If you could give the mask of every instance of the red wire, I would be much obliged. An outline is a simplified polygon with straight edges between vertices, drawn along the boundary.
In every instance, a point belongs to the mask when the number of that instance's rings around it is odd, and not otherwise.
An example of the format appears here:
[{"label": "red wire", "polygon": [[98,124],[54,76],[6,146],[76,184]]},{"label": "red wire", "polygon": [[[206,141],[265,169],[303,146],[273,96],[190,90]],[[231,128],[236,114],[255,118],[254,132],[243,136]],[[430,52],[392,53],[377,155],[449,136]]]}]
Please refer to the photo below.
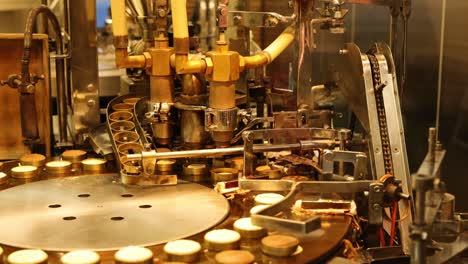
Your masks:
[{"label": "red wire", "polygon": [[393,246],[394,242],[395,234],[396,225],[397,217],[397,213],[398,203],[394,201],[392,211],[391,228],[390,237],[389,246]]},{"label": "red wire", "polygon": [[385,241],[384,234],[382,226],[379,230],[380,244],[381,247],[385,247],[385,243],[386,245]]}]

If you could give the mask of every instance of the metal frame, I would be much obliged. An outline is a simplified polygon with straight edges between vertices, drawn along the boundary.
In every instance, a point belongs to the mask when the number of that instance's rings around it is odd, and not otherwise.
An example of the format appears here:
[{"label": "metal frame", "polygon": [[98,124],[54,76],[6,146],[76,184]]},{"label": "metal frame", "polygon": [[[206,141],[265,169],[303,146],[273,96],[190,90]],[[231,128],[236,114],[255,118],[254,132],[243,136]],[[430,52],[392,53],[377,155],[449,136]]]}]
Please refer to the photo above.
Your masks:
[{"label": "metal frame", "polygon": [[318,229],[321,227],[321,221],[319,216],[313,216],[305,221],[300,221],[275,217],[279,213],[290,209],[296,200],[295,197],[300,193],[353,193],[369,191],[369,224],[381,224],[383,220],[382,213],[382,208],[384,196],[384,190],[383,183],[371,181],[335,182],[325,181],[314,181],[300,182],[296,183],[292,181],[282,180],[249,180],[243,179],[239,181],[239,188],[254,191],[290,191],[284,199],[277,203],[266,208],[251,216],[253,224],[273,230],[280,231],[306,234]]}]

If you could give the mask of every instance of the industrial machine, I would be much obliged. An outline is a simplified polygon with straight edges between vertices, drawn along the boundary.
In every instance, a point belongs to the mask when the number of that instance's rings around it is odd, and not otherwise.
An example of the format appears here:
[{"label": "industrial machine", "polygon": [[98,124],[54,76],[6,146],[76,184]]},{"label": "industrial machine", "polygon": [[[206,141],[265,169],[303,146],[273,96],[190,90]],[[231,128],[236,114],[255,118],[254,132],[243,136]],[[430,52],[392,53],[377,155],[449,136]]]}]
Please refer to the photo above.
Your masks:
[{"label": "industrial machine", "polygon": [[[249,1],[229,0],[111,0],[107,26],[96,45],[96,28],[88,19],[95,11],[95,1],[64,1],[61,11],[51,11],[56,1],[33,9],[28,16],[25,34],[7,38],[24,41],[23,57],[5,56],[10,63],[21,65],[20,73],[5,67],[1,89],[9,89],[7,96],[20,98],[20,105],[13,113],[21,124],[21,132],[4,136],[16,144],[13,155],[9,148],[0,169],[0,263],[248,263],[437,263],[462,261],[468,242],[465,213],[455,213],[455,197],[447,192],[439,172],[446,153],[438,136],[439,126],[428,128],[427,155],[417,172],[410,172],[400,97],[407,84],[407,35],[412,1],[349,0],[285,1],[287,8],[282,14],[262,9],[253,11],[246,8]],[[366,48],[344,41],[352,4],[388,6],[392,17],[390,41],[381,40]],[[108,62],[110,57],[120,78],[116,94],[98,92],[97,49]],[[54,57],[57,123],[50,126],[54,111],[42,106],[49,103],[49,65],[36,66],[48,56]],[[41,14],[51,22],[52,28],[41,28],[50,35],[33,34],[36,18]],[[254,37],[255,33],[275,34],[274,40],[262,49]],[[338,96],[346,102],[350,123],[342,122]],[[280,71],[271,73],[267,68],[277,60],[284,64]],[[327,48],[327,52],[318,59],[317,50]]]}]

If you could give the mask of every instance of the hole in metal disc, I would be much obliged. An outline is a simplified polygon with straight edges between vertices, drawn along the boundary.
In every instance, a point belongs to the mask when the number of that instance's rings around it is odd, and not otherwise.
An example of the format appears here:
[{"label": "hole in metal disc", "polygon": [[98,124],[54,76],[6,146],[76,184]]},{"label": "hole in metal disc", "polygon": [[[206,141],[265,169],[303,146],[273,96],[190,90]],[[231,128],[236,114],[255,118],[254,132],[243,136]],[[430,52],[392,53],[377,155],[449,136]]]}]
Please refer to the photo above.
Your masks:
[{"label": "hole in metal disc", "polygon": [[59,208],[62,206],[59,204],[52,204],[47,207],[51,208]]},{"label": "hole in metal disc", "polygon": [[151,205],[145,204],[147,205],[140,205],[139,208],[148,209],[146,208],[150,208],[153,206]]},{"label": "hole in metal disc", "polygon": [[117,216],[119,217],[112,217],[111,220],[115,221],[119,221],[124,220],[124,217],[123,217]]},{"label": "hole in metal disc", "polygon": [[132,194],[122,194],[121,197],[127,198],[135,196]]},{"label": "hole in metal disc", "polygon": [[79,194],[78,197],[82,198],[86,198],[92,196],[89,194]]},{"label": "hole in metal disc", "polygon": [[68,217],[63,217],[63,220],[70,221],[70,220],[74,220],[77,218],[73,216],[66,216]]}]

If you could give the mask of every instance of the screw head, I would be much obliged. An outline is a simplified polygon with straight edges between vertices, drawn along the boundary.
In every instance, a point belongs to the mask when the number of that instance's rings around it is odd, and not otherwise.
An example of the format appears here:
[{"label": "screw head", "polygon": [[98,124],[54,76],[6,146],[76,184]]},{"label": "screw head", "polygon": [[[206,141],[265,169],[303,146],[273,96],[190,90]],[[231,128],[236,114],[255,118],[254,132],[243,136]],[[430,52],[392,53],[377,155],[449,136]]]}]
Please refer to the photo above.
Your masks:
[{"label": "screw head", "polygon": [[379,186],[374,186],[373,188],[374,192],[379,193],[381,190]]},{"label": "screw head", "polygon": [[96,101],[93,99],[89,99],[87,102],[88,107],[92,107],[96,105]]}]

